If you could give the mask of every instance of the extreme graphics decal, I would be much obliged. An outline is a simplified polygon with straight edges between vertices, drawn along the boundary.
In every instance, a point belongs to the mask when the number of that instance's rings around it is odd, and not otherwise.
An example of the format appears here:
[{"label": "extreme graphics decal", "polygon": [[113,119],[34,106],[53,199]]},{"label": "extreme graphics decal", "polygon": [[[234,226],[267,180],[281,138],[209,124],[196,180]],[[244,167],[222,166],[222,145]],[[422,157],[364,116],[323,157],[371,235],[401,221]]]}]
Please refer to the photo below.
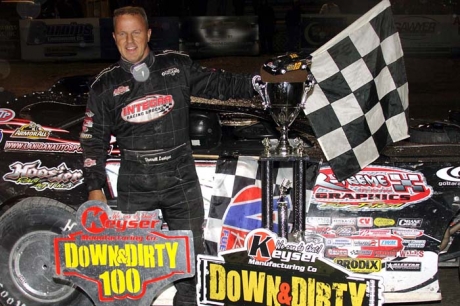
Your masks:
[{"label": "extreme graphics decal", "polygon": [[26,163],[16,162],[10,165],[11,172],[7,173],[3,176],[3,180],[12,182],[18,185],[27,185],[38,191],[43,191],[47,189],[56,190],[69,190],[74,188],[83,183],[83,172],[79,169],[73,170],[67,167],[66,163],[62,163],[56,167],[49,168],[41,166],[41,160],[38,160]]},{"label": "extreme graphics decal", "polygon": [[150,95],[134,101],[129,104],[123,108],[121,113],[122,119],[128,122],[135,123],[141,123],[155,120],[164,116],[172,110],[174,106],[174,101],[171,95]]},{"label": "extreme graphics decal", "polygon": [[433,193],[432,187],[428,185],[424,176],[422,173],[398,168],[394,168],[382,166],[371,166],[365,168],[353,176],[343,181],[338,181],[335,177],[330,167],[326,167],[321,169],[314,188],[312,200],[312,204],[317,204],[319,209],[362,210],[399,210],[411,204],[422,202],[431,197]]},{"label": "extreme graphics decal", "polygon": [[71,232],[65,232],[53,239],[54,243],[52,251],[56,277],[72,282],[83,289],[91,298],[95,305],[125,305],[148,306],[163,288],[173,282],[183,278],[189,278],[195,274],[193,239],[191,231],[161,231],[161,222],[159,218],[159,211],[140,211],[133,214],[124,214],[119,211],[112,210],[104,203],[97,201],[88,201],[78,208],[76,225],[72,226]]},{"label": "extreme graphics decal", "polygon": [[[342,266],[324,259],[321,254],[324,250],[324,244],[316,241],[289,242],[284,238],[280,238],[270,230],[258,228],[252,231],[246,236],[244,247],[229,251],[219,253],[217,257],[198,255],[198,275],[199,305],[288,305],[292,306],[311,305],[375,306],[383,304],[383,280],[378,276],[358,274],[345,270]],[[367,263],[380,269],[380,264]]]}]

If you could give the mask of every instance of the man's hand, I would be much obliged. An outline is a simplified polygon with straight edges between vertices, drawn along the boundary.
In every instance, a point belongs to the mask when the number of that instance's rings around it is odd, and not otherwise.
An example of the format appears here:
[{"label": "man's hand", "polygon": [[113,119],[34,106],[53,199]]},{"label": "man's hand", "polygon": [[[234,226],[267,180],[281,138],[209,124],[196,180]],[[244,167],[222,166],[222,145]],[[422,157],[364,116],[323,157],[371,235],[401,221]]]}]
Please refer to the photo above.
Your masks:
[{"label": "man's hand", "polygon": [[107,203],[107,200],[102,190],[93,190],[89,192],[88,200],[95,200],[100,201],[106,203]]}]

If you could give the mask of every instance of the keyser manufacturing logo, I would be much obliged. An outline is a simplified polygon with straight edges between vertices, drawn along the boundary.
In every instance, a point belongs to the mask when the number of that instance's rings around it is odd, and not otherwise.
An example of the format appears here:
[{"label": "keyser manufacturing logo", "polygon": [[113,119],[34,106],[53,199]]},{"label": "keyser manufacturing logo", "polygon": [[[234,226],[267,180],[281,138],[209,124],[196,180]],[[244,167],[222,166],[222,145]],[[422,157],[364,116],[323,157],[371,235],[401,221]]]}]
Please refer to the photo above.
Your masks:
[{"label": "keyser manufacturing logo", "polygon": [[91,298],[95,305],[102,306],[109,302],[119,305],[149,306],[154,298],[166,286],[179,279],[191,277],[195,274],[193,240],[191,231],[161,231],[161,223],[158,217],[158,211],[141,211],[131,215],[124,214],[119,211],[112,211],[106,204],[96,201],[88,201],[80,206],[77,212],[77,221],[70,231],[54,239],[53,249],[56,277],[70,281],[86,292]]},{"label": "keyser manufacturing logo", "polygon": [[432,187],[428,185],[423,174],[404,169],[381,166],[367,167],[353,176],[343,181],[338,181],[332,171],[330,167],[325,167],[320,170],[313,192],[312,203],[317,204],[319,209],[336,209],[357,211],[360,210],[399,210],[411,204],[423,202],[432,196],[433,192]]},{"label": "keyser manufacturing logo", "polygon": [[[358,274],[348,271],[340,265],[323,258],[324,244],[312,241],[289,242],[285,239],[266,229],[260,228],[247,233],[245,247],[219,253],[219,257],[214,257],[203,255],[198,255],[198,264],[199,274],[198,279],[199,301],[200,305],[332,305],[355,306],[377,306],[382,304],[383,286],[383,278],[372,275]],[[380,269],[380,260],[363,260],[359,262],[348,264],[369,272]]]},{"label": "keyser manufacturing logo", "polygon": [[141,213],[137,213],[133,215],[129,215],[128,217],[120,218],[121,214],[118,212],[113,213],[111,217],[107,214],[107,211],[99,206],[93,206],[84,211],[81,218],[81,224],[89,233],[98,234],[103,232],[108,229],[114,229],[118,232],[123,232],[129,229],[147,229],[154,230],[160,222],[157,215],[155,219],[150,215],[145,216]]}]

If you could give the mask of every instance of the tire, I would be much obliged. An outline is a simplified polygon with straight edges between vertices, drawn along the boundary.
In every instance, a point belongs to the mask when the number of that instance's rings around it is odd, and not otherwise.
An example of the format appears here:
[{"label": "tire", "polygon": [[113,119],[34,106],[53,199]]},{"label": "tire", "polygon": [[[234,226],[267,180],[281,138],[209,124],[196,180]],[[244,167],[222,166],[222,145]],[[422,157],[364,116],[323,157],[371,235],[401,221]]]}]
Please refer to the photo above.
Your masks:
[{"label": "tire", "polygon": [[3,214],[0,218],[0,304],[6,306],[12,305],[27,306],[43,306],[47,305],[60,306],[88,306],[93,304],[89,297],[79,289],[69,283],[53,279],[54,269],[51,262],[51,237],[61,233],[70,220],[75,222],[75,210],[57,201],[46,198],[35,197],[25,199],[19,202]]}]

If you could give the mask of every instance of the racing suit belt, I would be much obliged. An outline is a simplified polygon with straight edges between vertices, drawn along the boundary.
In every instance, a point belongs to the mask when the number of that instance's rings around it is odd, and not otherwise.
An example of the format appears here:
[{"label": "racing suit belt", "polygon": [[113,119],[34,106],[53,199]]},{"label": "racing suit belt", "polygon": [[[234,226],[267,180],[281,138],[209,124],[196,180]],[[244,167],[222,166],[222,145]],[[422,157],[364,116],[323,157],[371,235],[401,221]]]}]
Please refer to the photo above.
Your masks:
[{"label": "racing suit belt", "polygon": [[180,145],[172,148],[161,149],[157,150],[122,150],[122,155],[123,159],[132,161],[136,161],[141,163],[152,164],[158,164],[170,161],[184,154],[184,149],[192,151],[190,144],[184,143]]}]

